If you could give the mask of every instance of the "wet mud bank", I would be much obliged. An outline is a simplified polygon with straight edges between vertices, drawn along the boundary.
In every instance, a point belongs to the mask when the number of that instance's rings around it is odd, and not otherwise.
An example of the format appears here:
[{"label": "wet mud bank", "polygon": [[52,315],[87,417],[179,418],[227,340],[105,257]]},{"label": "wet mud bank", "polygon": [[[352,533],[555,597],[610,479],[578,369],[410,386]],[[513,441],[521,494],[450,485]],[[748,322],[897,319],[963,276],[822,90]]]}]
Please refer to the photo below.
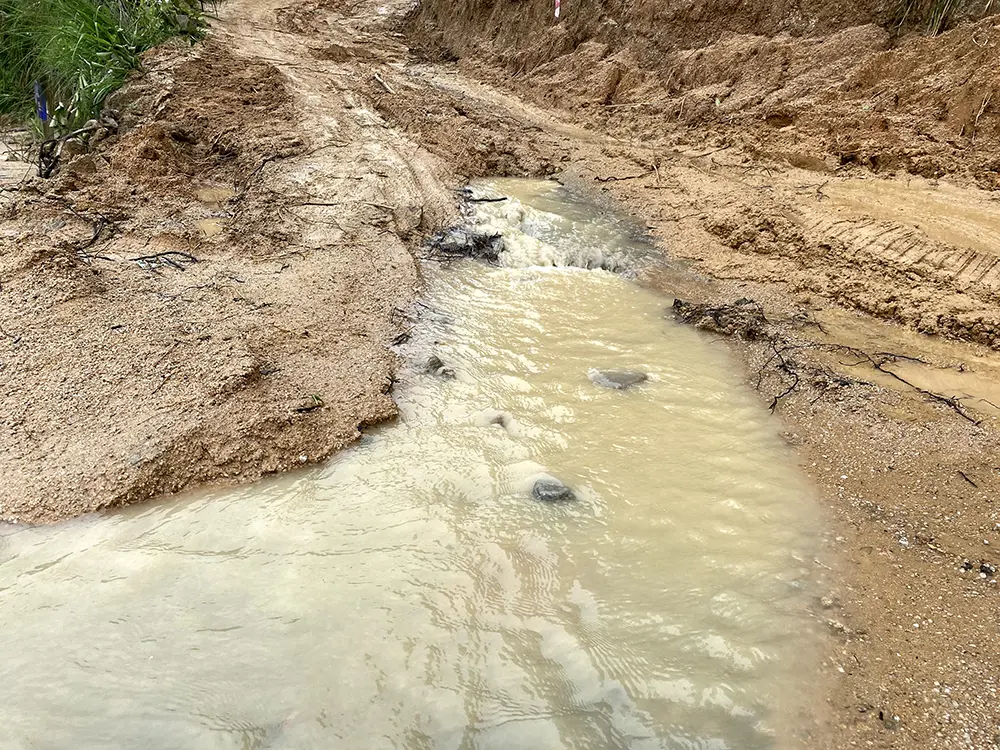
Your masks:
[{"label": "wet mud bank", "polygon": [[405,153],[372,114],[337,97],[311,102],[312,82],[289,76],[219,33],[193,50],[165,46],[146,58],[146,71],[110,103],[120,112],[121,132],[62,166],[50,181],[30,176],[0,191],[0,341],[4,387],[0,400],[0,518],[12,522],[44,523],[145,500],[207,482],[242,482],[320,460],[358,438],[360,429],[396,415],[389,391],[396,362],[391,343],[402,331],[420,278],[412,249],[418,234],[447,220],[454,203],[431,160]]},{"label": "wet mud bank", "polygon": [[[994,419],[980,412],[970,414],[952,398],[972,396],[960,388],[942,399],[943,390],[921,393],[891,377],[884,383],[867,356],[852,350],[859,342],[856,334],[828,349],[796,331],[751,342],[736,340],[753,386],[761,387],[764,403],[775,405],[787,437],[832,514],[830,547],[839,563],[828,598],[822,602],[835,644],[824,667],[833,688],[830,700],[837,740],[817,739],[818,746],[838,747],[845,736],[855,743],[889,747],[953,747],[969,738],[967,746],[989,748],[995,743],[998,711],[995,699],[997,658],[992,648],[982,646],[994,640],[997,605],[998,483],[994,457],[1000,445]],[[919,356],[920,349],[895,349],[907,356]],[[878,354],[877,363],[900,361]],[[956,364],[942,371],[958,375]]]}]

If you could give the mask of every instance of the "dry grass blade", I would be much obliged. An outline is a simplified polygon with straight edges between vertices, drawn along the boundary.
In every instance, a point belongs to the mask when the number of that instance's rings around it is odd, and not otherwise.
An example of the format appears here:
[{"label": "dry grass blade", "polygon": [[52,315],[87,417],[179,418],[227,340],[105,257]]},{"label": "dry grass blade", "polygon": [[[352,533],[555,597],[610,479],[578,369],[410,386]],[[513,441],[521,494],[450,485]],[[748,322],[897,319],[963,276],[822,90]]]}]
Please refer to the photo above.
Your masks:
[{"label": "dry grass blade", "polygon": [[985,96],[975,118],[974,127],[978,128],[979,122],[986,109],[987,109],[991,101],[992,97],[992,91]]}]

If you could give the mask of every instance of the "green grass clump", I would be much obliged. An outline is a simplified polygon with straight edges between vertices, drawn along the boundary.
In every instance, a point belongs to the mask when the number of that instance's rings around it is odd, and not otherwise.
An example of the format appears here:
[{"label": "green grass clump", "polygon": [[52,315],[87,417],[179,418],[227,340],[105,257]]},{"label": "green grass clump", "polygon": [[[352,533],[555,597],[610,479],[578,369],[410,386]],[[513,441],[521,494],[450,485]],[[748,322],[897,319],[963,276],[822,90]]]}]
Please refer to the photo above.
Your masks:
[{"label": "green grass clump", "polygon": [[34,91],[36,82],[42,84],[47,99],[51,130],[66,132],[97,116],[105,97],[123,83],[130,71],[138,67],[140,53],[172,36],[198,37],[203,29],[203,15],[195,0],[0,0],[0,115],[8,114],[26,120],[35,112]]}]

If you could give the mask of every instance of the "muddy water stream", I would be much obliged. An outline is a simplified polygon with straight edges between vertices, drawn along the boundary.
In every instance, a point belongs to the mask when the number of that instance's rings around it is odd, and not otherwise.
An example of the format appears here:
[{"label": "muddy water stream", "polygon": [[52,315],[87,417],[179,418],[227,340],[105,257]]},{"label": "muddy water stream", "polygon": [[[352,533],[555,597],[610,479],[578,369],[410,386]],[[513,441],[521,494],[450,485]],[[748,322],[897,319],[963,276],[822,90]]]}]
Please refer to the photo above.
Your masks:
[{"label": "muddy water stream", "polygon": [[[663,316],[669,301],[607,271],[532,265],[571,260],[586,265],[625,261],[644,251],[625,224],[551,185],[502,181],[476,189],[520,198],[477,206],[479,224],[504,231],[508,248],[499,267],[467,261],[429,268],[427,309],[396,392],[402,416],[324,465],[242,489],[205,493],[51,528],[11,530],[0,540],[0,746],[7,748],[357,749],[781,748],[797,713],[807,709],[817,641],[807,612],[818,521],[808,493],[765,410],[746,388],[725,350]],[[593,368],[637,368],[650,380],[626,392],[601,388],[587,376]],[[532,482],[546,472],[573,486],[577,501],[547,505],[531,498]],[[433,353],[455,377],[424,371]]]}]

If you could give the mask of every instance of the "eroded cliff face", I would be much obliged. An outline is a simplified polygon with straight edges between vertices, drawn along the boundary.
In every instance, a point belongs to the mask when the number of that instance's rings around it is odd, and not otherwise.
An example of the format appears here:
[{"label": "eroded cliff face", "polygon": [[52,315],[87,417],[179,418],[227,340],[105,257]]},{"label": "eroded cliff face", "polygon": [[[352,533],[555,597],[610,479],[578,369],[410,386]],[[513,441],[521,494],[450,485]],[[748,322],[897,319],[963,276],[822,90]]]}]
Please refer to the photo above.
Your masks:
[{"label": "eroded cliff face", "polygon": [[906,9],[889,0],[846,0],[834,3],[709,0],[681,3],[568,0],[556,20],[551,1],[424,0],[410,19],[410,34],[430,54],[460,61],[462,69],[513,89],[536,102],[581,114],[588,126],[643,140],[668,138],[680,144],[718,141],[822,170],[857,164],[877,172],[901,171],[928,177],[963,174],[989,190],[1000,186],[997,114],[1000,110],[1000,35],[996,16],[980,17],[991,8],[978,2],[956,3],[944,21],[955,28],[937,36],[925,33],[934,16],[929,4]]},{"label": "eroded cliff face", "polygon": [[855,26],[874,24],[898,34],[914,30],[944,31],[965,22],[978,20],[994,9],[984,0],[959,0],[943,3],[938,0],[679,0],[562,0],[559,19],[555,17],[553,0],[421,0],[418,14],[421,21],[436,27],[451,54],[462,55],[491,46],[501,57],[503,47],[518,51],[546,46],[546,42],[555,42],[549,50],[555,57],[589,40],[609,45],[615,51],[629,46],[645,62],[656,65],[664,55],[682,49],[708,46],[731,34],[811,36],[826,35]]},{"label": "eroded cliff face", "polygon": [[568,0],[562,3],[560,19],[554,18],[554,0],[458,0],[426,0],[421,3],[420,16],[440,29],[447,47],[455,54],[464,54],[485,44],[525,49],[555,42],[550,52],[561,54],[586,41],[602,42],[618,49],[629,46],[641,51],[641,55],[653,62],[678,49],[705,46],[728,34],[752,34],[773,35],[784,32],[797,36],[835,31],[842,28],[869,23],[889,23],[898,10],[887,0],[844,0],[832,3],[819,0],[751,0],[702,0],[659,2],[648,0],[629,2],[622,0]]}]

